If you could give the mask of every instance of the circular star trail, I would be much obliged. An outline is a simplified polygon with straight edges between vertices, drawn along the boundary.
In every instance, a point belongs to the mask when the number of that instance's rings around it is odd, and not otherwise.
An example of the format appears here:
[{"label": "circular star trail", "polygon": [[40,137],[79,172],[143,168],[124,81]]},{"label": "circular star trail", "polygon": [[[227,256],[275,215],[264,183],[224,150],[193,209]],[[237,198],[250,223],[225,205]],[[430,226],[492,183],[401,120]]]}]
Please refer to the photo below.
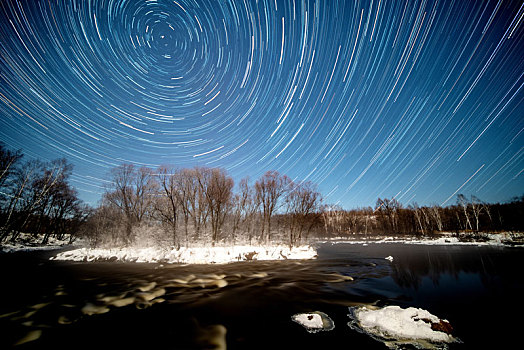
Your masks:
[{"label": "circular star trail", "polygon": [[84,200],[94,204],[100,196],[109,169],[125,162],[154,168],[160,165],[225,167],[237,180],[247,175],[254,179],[267,170],[276,170],[298,180],[310,180],[318,184],[327,202],[349,207],[373,205],[377,197],[393,197],[404,203],[453,204],[457,193],[473,194],[487,201],[502,201],[521,194],[524,187],[524,43],[523,38],[524,6],[519,2],[407,1],[225,1],[17,0],[5,0],[0,3],[0,139],[9,147],[22,150],[30,157],[45,159],[65,157],[76,166],[72,180]]}]

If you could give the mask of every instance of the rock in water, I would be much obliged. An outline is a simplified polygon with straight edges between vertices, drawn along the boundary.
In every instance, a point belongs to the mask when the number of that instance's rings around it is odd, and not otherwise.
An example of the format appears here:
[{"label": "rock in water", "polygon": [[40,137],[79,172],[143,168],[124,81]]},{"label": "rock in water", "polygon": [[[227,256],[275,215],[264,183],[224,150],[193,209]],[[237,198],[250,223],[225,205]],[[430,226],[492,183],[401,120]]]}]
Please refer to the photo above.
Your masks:
[{"label": "rock in water", "polygon": [[292,316],[292,320],[297,323],[303,326],[308,332],[313,333],[324,331],[331,331],[334,327],[334,323],[329,316],[322,312],[318,311],[314,311],[309,313],[302,313],[296,314]]}]

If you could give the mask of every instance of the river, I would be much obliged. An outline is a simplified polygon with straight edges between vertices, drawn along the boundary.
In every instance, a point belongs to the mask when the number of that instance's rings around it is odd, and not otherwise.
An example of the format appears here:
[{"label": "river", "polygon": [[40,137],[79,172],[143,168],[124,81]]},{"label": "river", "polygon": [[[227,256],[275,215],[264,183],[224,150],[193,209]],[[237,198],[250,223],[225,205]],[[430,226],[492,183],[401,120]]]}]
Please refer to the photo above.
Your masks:
[{"label": "river", "polygon": [[[0,298],[0,348],[9,348],[18,343],[17,348],[50,349],[297,349],[386,349],[385,345],[368,336],[348,327],[348,308],[360,305],[415,307],[424,309],[452,323],[453,334],[463,342],[450,344],[449,349],[476,349],[513,344],[520,341],[524,288],[522,267],[524,248],[499,247],[407,245],[398,243],[368,244],[324,243],[318,245],[318,259],[307,261],[244,262],[221,265],[182,265],[108,262],[61,262],[48,260],[55,252],[33,252],[1,254],[0,261],[3,276]],[[332,331],[310,333],[291,319],[293,314],[320,310],[333,320],[335,327]]]}]

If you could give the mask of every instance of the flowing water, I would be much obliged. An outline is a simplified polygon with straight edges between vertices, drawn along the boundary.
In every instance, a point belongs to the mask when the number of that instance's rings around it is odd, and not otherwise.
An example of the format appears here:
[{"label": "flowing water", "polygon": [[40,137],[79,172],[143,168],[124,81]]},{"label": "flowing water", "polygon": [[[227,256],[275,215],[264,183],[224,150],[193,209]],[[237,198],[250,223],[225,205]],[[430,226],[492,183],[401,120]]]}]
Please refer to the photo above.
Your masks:
[{"label": "flowing water", "polygon": [[[524,281],[521,269],[524,249],[514,248],[462,246],[431,246],[395,244],[337,244],[326,243],[318,245],[318,259],[309,261],[246,262],[223,265],[172,265],[106,262],[85,263],[48,261],[51,252],[0,254],[2,277],[0,312],[0,348],[99,349],[386,349],[385,345],[349,327],[348,307],[363,305],[413,307],[422,308],[452,323],[453,333],[463,342],[450,344],[449,349],[476,349],[508,345],[520,341]],[[291,319],[294,314],[315,311],[328,315],[336,327],[330,331],[311,333]]]}]

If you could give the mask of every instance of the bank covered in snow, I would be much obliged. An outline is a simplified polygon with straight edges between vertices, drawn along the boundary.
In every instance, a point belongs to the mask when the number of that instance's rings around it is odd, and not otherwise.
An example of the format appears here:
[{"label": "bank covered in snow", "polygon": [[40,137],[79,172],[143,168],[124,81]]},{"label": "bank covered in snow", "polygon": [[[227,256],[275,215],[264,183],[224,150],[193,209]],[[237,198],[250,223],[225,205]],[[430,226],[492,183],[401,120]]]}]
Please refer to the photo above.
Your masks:
[{"label": "bank covered in snow", "polygon": [[0,244],[0,252],[6,253],[30,251],[52,250],[61,248],[65,246],[79,245],[84,243],[80,241],[76,241],[72,244],[69,237],[60,240],[52,236],[48,238],[47,243],[43,244],[43,235],[36,235],[25,233],[20,233],[14,242],[10,235],[6,240]]},{"label": "bank covered in snow", "polygon": [[53,260],[80,261],[113,261],[132,262],[165,263],[205,264],[212,263],[221,264],[241,261],[262,260],[312,259],[316,257],[317,253],[313,247],[309,246],[302,246],[290,248],[284,245],[275,245],[273,246],[226,246],[204,247],[193,247],[176,249],[148,248],[141,248],[131,247],[111,249],[89,248],[81,248],[62,252],[51,258]]},{"label": "bank covered in snow", "polygon": [[390,236],[365,236],[359,235],[344,237],[336,237],[329,240],[324,240],[320,243],[328,243],[335,244],[340,243],[369,245],[370,244],[380,244],[397,243],[421,245],[464,245],[487,246],[524,246],[524,233],[512,232],[503,232],[501,233],[488,233],[468,234],[462,233],[458,234],[450,233],[439,233],[434,236],[422,237],[408,235]]}]

